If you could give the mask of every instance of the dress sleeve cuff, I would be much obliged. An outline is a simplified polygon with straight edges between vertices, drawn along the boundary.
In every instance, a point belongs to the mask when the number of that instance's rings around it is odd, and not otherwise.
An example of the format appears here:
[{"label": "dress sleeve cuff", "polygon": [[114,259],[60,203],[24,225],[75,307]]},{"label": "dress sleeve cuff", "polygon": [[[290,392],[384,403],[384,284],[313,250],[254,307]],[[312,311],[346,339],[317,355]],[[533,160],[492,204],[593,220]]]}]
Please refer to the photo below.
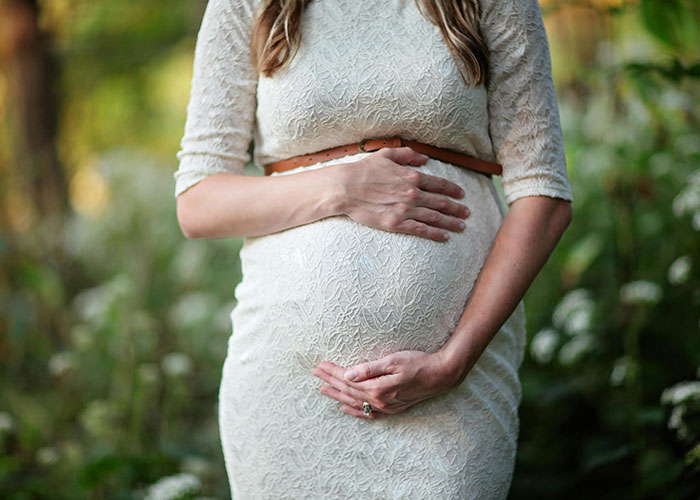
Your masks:
[{"label": "dress sleeve cuff", "polygon": [[568,201],[573,202],[573,196],[568,182],[560,183],[553,183],[551,179],[543,178],[531,178],[520,182],[502,183],[502,187],[506,204],[509,205],[519,198],[530,196],[546,196],[563,199]]},{"label": "dress sleeve cuff", "polygon": [[180,168],[173,175],[175,182],[175,197],[179,196],[181,193],[210,176],[219,173],[242,173],[245,161],[232,159],[210,154],[204,154],[190,153],[179,155],[180,163]]}]

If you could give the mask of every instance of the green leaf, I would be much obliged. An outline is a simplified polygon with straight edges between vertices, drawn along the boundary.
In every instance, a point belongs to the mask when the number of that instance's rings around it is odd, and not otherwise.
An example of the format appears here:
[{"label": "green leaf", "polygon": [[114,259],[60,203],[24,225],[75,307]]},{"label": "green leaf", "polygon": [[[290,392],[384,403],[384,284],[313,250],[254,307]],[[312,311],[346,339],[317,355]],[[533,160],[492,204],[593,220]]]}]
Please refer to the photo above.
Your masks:
[{"label": "green leaf", "polygon": [[640,11],[643,23],[650,34],[669,47],[681,52],[692,51],[697,52],[697,41],[700,37],[700,29],[698,25],[698,14],[697,9],[693,8],[692,1],[676,0],[642,0]]}]

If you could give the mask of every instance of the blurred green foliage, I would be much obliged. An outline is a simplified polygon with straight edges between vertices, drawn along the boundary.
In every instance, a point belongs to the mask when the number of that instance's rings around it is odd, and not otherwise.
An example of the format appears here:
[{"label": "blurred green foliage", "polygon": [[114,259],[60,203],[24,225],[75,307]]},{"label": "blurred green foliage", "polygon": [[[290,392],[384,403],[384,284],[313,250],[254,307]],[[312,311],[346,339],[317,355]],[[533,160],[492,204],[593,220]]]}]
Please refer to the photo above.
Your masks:
[{"label": "blurred green foliage", "polygon": [[[239,239],[186,240],[178,228],[173,197],[175,154],[183,130],[195,36],[205,1],[168,4],[162,0],[71,2],[41,2],[42,25],[52,36],[52,55],[61,71],[55,84],[60,103],[59,154],[71,181],[72,208],[61,229],[16,214],[17,227],[3,229],[0,239],[0,495],[9,499],[229,498],[218,435],[217,395],[230,327],[233,290],[240,279]],[[523,385],[519,450],[511,498],[695,499],[700,491],[700,215],[699,6],[692,0],[597,1],[583,4],[602,31],[588,29],[575,37],[569,9],[581,8],[581,2],[544,2],[574,198],[574,221],[526,297],[530,346],[520,374]],[[0,159],[8,158],[8,136],[2,136]]]}]

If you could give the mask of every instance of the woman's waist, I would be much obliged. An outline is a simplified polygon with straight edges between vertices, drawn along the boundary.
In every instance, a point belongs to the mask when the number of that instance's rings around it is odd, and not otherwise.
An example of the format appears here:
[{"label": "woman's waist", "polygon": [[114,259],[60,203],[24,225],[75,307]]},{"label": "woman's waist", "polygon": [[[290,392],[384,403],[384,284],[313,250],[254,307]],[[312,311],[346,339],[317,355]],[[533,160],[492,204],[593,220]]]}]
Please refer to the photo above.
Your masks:
[{"label": "woman's waist", "polygon": [[[423,261],[436,266],[444,262],[453,263],[458,256],[467,253],[481,253],[489,248],[503,218],[498,198],[491,180],[481,174],[443,161],[430,158],[426,163],[420,166],[406,166],[428,174],[447,179],[462,187],[465,193],[463,197],[455,200],[469,208],[471,215],[464,220],[466,226],[463,231],[450,231],[450,239],[446,241],[435,241],[415,235],[393,232],[364,225],[344,214],[324,218],[308,223],[265,235],[246,237],[241,254],[242,261],[259,261],[266,265],[276,265],[291,260],[291,265],[303,265],[306,261],[314,266],[322,260],[328,263],[339,261],[370,263],[375,260],[383,261],[387,259],[386,254],[400,256],[402,260]],[[291,175],[295,173],[358,161],[372,153],[359,153],[348,156],[271,174],[276,175]]]},{"label": "woman's waist", "polygon": [[[475,170],[443,160],[429,156],[427,162],[422,165],[402,165],[404,166],[447,178],[452,181],[461,184],[477,184],[479,189],[484,189],[486,183],[492,184],[491,178]],[[316,162],[310,165],[304,165],[286,170],[271,173],[270,176],[284,175],[288,175],[301,172],[308,170],[313,170],[335,165],[358,162],[377,151],[370,152],[361,152],[349,154],[336,158]]]}]

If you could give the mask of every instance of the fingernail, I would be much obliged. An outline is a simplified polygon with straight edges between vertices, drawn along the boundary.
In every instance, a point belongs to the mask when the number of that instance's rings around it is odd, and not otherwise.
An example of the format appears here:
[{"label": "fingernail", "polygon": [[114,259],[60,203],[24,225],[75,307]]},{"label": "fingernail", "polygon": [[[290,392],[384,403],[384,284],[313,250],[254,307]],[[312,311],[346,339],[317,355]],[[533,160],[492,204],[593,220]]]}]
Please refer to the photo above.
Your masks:
[{"label": "fingernail", "polygon": [[422,159],[426,159],[426,161],[429,157],[429,156],[424,154],[420,154],[420,156]]},{"label": "fingernail", "polygon": [[450,237],[449,233],[445,232],[443,232],[443,238],[444,240],[448,240]]},{"label": "fingernail", "polygon": [[346,380],[350,381],[354,381],[356,379],[357,375],[355,371],[353,370],[346,372],[344,376],[345,376]]},{"label": "fingernail", "polygon": [[462,229],[464,229],[466,226],[464,222],[460,221],[459,223],[459,227]]}]

